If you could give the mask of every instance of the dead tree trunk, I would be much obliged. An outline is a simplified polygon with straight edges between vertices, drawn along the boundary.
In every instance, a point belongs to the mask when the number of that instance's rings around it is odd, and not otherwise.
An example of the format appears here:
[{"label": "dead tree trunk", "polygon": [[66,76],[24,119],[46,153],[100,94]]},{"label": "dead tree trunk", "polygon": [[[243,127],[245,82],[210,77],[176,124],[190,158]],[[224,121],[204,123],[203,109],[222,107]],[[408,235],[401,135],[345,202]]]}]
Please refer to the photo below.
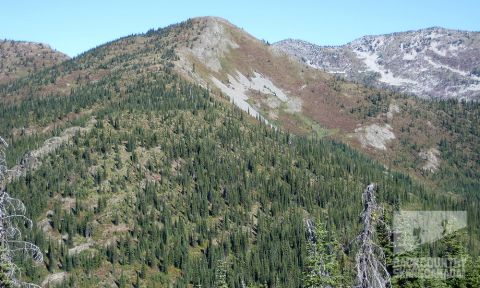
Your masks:
[{"label": "dead tree trunk", "polygon": [[5,151],[7,147],[7,143],[0,136],[0,264],[4,265],[7,269],[5,277],[11,282],[14,287],[41,287],[34,284],[21,282],[17,277],[18,271],[17,267],[13,261],[13,257],[15,253],[22,253],[30,255],[35,262],[43,262],[43,256],[39,248],[35,245],[29,242],[22,240],[22,235],[16,224],[18,223],[22,225],[27,224],[31,228],[32,221],[25,216],[26,209],[22,201],[11,197],[7,191],[4,185],[6,178],[7,167],[5,157]]},{"label": "dead tree trunk", "polygon": [[391,282],[390,275],[387,270],[385,256],[382,248],[375,243],[375,237],[377,221],[382,211],[378,205],[377,205],[375,193],[377,188],[376,184],[372,183],[363,191],[362,198],[363,210],[361,214],[361,219],[363,226],[363,228],[360,234],[356,239],[359,246],[359,249],[356,255],[356,268],[357,272],[356,283],[356,287],[361,288],[382,288],[391,287]]}]

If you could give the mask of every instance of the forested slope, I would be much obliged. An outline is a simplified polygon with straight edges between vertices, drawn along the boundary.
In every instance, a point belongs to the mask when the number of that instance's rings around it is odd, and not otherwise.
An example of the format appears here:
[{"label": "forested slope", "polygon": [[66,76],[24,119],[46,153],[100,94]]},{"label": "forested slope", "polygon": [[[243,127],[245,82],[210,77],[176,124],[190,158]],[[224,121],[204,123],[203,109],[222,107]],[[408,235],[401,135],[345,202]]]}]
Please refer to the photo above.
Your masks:
[{"label": "forested slope", "polygon": [[[150,285],[174,283],[182,288],[187,282],[211,287],[214,280],[214,272],[219,260],[228,262],[227,278],[231,286],[240,286],[240,282],[300,287],[305,253],[304,220],[309,217],[317,218],[328,223],[328,229],[338,231],[344,246],[352,240],[356,232],[358,214],[361,210],[360,194],[365,184],[374,181],[380,185],[380,200],[387,205],[436,209],[464,209],[463,203],[427,191],[406,176],[388,170],[343,145],[331,141],[292,136],[248,121],[245,114],[215,100],[205,91],[165,73],[152,76],[150,84],[143,81],[129,88],[130,92],[123,98],[112,97],[93,115],[97,122],[90,132],[76,136],[53,155],[46,158],[38,170],[8,185],[9,191],[24,200],[33,218],[39,220],[31,238],[48,252],[45,268],[52,272],[67,271],[72,275],[71,280],[85,287],[103,283],[110,285],[124,277],[126,282],[135,282],[137,273],[142,277],[139,281]],[[43,274],[46,270],[31,267],[27,274],[33,277]],[[85,279],[84,272],[93,276]]]},{"label": "forested slope", "polygon": [[[8,151],[9,166],[20,163],[24,153],[41,146],[44,140],[59,135],[69,127],[84,127],[74,136],[66,139],[61,147],[40,161],[33,170],[7,184],[8,191],[26,203],[29,215],[36,223],[33,230],[24,232],[25,237],[32,240],[45,251],[45,263],[37,267],[30,262],[23,263],[26,278],[38,283],[49,279],[65,287],[132,287],[185,287],[189,285],[214,287],[223,274],[229,287],[242,287],[243,283],[251,287],[301,287],[306,266],[306,245],[305,219],[324,223],[341,244],[342,275],[346,285],[352,285],[353,253],[350,244],[359,230],[358,216],[361,211],[361,191],[371,182],[377,182],[379,202],[389,211],[399,209],[462,210],[478,204],[473,197],[467,202],[463,195],[438,191],[402,173],[394,171],[333,139],[290,134],[257,121],[228,103],[224,98],[181,78],[171,69],[176,57],[168,38],[188,26],[188,22],[170,28],[124,38],[88,52],[49,71],[43,71],[1,88],[0,132],[12,144]],[[478,235],[473,228],[464,240],[476,248]],[[478,227],[478,210],[470,210],[469,227]]]}]

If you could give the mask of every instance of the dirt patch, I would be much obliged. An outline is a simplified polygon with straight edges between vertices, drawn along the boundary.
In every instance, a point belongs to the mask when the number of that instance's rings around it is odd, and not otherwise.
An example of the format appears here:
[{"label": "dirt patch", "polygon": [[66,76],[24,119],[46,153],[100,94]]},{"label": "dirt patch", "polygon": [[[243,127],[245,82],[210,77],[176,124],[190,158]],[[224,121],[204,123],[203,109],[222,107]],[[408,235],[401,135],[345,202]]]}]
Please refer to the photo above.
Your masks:
[{"label": "dirt patch", "polygon": [[71,197],[63,197],[59,199],[62,203],[62,209],[68,211],[72,210],[71,209],[76,207],[76,199]]}]

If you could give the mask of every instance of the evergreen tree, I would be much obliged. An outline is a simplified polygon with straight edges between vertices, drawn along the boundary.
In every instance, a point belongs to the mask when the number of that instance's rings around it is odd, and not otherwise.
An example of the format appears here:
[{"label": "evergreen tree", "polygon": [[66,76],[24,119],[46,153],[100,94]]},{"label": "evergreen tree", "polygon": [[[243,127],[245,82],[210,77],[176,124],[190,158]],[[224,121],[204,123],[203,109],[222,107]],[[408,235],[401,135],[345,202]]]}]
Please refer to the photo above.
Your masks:
[{"label": "evergreen tree", "polygon": [[49,241],[48,251],[47,252],[48,264],[48,268],[49,272],[53,272],[55,268],[57,261],[54,248],[52,241]]},{"label": "evergreen tree", "polygon": [[5,288],[12,288],[14,287],[14,283],[12,280],[12,268],[10,265],[9,261],[4,258],[8,257],[6,254],[6,249],[2,247],[0,247],[0,287]]},{"label": "evergreen tree", "polygon": [[214,286],[216,288],[227,288],[229,287],[227,283],[227,269],[226,264],[227,266],[226,260],[219,260],[218,259],[217,264],[215,271],[215,275]]},{"label": "evergreen tree", "polygon": [[466,266],[465,279],[466,277],[466,287],[470,288],[479,287],[480,287],[480,257],[477,257],[476,261],[473,257],[472,257],[469,257]]},{"label": "evergreen tree", "polygon": [[[37,282],[51,269],[71,270],[67,287],[94,287],[100,283],[88,275],[95,274],[109,260],[118,281],[120,270],[130,277],[142,264],[148,272],[139,274],[141,284],[147,287],[186,287],[194,285],[213,287],[217,274],[220,286],[239,287],[302,287],[308,263],[313,263],[305,237],[304,216],[324,213],[328,215],[322,228],[329,227],[327,242],[334,242],[334,231],[346,247],[363,224],[356,221],[361,204],[361,193],[352,193],[374,179],[382,189],[377,194],[380,202],[392,205],[430,209],[463,209],[469,211],[471,246],[478,246],[479,211],[478,206],[478,158],[479,104],[454,102],[428,102],[400,99],[402,111],[412,124],[399,129],[422,130],[417,125],[420,119],[438,128],[442,127],[454,133],[440,143],[442,166],[429,178],[455,194],[432,191],[407,175],[392,170],[332,139],[292,135],[264,124],[255,123],[243,112],[210,95],[209,91],[185,81],[172,71],[175,50],[181,25],[121,39],[115,44],[98,47],[50,71],[42,72],[0,88],[0,132],[14,140],[7,156],[9,163],[23,165],[22,156],[72,125],[82,127],[81,132],[35,163],[36,168],[8,183],[6,189],[27,204],[29,217],[36,220],[47,220],[31,231],[25,231],[25,238],[32,239],[45,251],[53,251],[44,266],[36,266],[19,258],[18,265],[26,270],[25,276]],[[389,106],[390,94],[369,90],[350,111],[353,117],[377,117]],[[72,74],[79,80],[69,95],[44,95],[41,88],[52,79],[52,73],[67,80]],[[67,250],[77,243],[85,243],[90,235],[96,244],[85,251],[68,256]],[[353,256],[338,258],[344,276],[353,272]],[[420,281],[400,283],[416,287],[445,285],[445,281]],[[217,259],[227,257],[231,262],[225,272],[217,273]],[[19,131],[39,131],[55,126],[52,132],[17,135]],[[413,144],[399,133],[398,137],[404,147]],[[388,239],[388,233],[377,231],[376,240]],[[72,197],[76,201],[74,207],[65,207]],[[118,47],[128,47],[128,53],[118,53]],[[65,245],[59,245],[60,235],[66,235]],[[21,94],[29,90],[32,97],[25,98]],[[323,252],[339,245],[331,243]],[[335,89],[341,89],[342,83],[338,80]],[[46,212],[53,208],[54,212],[45,218]],[[88,81],[89,75],[102,76]],[[114,57],[109,57],[112,48],[116,51]],[[385,248],[390,244],[375,241]],[[392,159],[405,164],[404,159]]]},{"label": "evergreen tree", "polygon": [[337,252],[338,243],[330,234],[329,236],[324,224],[319,222],[315,225],[309,218],[306,221],[308,237],[307,251],[306,264],[305,262],[306,269],[304,276],[304,280],[303,287],[307,288],[328,287],[339,287],[341,282],[341,278]]},{"label": "evergreen tree", "polygon": [[[466,237],[465,231],[457,231],[447,235],[443,235],[443,237],[440,241],[441,251],[441,258],[449,263],[445,271],[447,279],[446,280],[446,284],[450,287],[467,287],[467,276],[466,272],[469,264],[467,251],[465,246],[462,242]],[[447,233],[448,229],[447,227],[444,227],[444,233]]]},{"label": "evergreen tree", "polygon": [[121,288],[126,288],[127,286],[127,280],[124,274],[124,271],[122,270],[120,277],[118,281],[118,287]]}]

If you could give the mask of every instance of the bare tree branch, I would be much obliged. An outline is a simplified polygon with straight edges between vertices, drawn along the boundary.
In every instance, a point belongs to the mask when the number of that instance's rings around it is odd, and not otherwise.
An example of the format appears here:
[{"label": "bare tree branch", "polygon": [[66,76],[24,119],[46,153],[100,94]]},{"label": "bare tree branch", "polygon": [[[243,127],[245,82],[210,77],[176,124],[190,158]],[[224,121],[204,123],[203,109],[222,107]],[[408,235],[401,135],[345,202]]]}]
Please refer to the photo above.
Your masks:
[{"label": "bare tree branch", "polygon": [[7,276],[15,287],[41,287],[35,284],[23,282],[19,280],[20,273],[18,267],[13,261],[13,256],[17,253],[21,253],[30,256],[35,262],[39,263],[43,261],[43,255],[38,247],[32,243],[22,240],[21,232],[15,223],[19,222],[25,224],[26,222],[30,228],[32,226],[32,222],[29,218],[25,216],[26,208],[22,201],[10,196],[5,187],[5,183],[7,168],[5,155],[8,145],[4,139],[0,136],[0,263],[4,264],[8,267]]},{"label": "bare tree branch", "polygon": [[357,272],[356,287],[361,288],[382,288],[391,287],[391,278],[386,266],[386,262],[385,255],[382,248],[375,244],[376,224],[377,226],[382,209],[377,205],[375,193],[377,188],[376,184],[373,183],[368,185],[362,195],[363,210],[360,216],[363,224],[363,229],[356,239],[356,241],[359,245],[359,249],[356,255],[356,268]]}]

